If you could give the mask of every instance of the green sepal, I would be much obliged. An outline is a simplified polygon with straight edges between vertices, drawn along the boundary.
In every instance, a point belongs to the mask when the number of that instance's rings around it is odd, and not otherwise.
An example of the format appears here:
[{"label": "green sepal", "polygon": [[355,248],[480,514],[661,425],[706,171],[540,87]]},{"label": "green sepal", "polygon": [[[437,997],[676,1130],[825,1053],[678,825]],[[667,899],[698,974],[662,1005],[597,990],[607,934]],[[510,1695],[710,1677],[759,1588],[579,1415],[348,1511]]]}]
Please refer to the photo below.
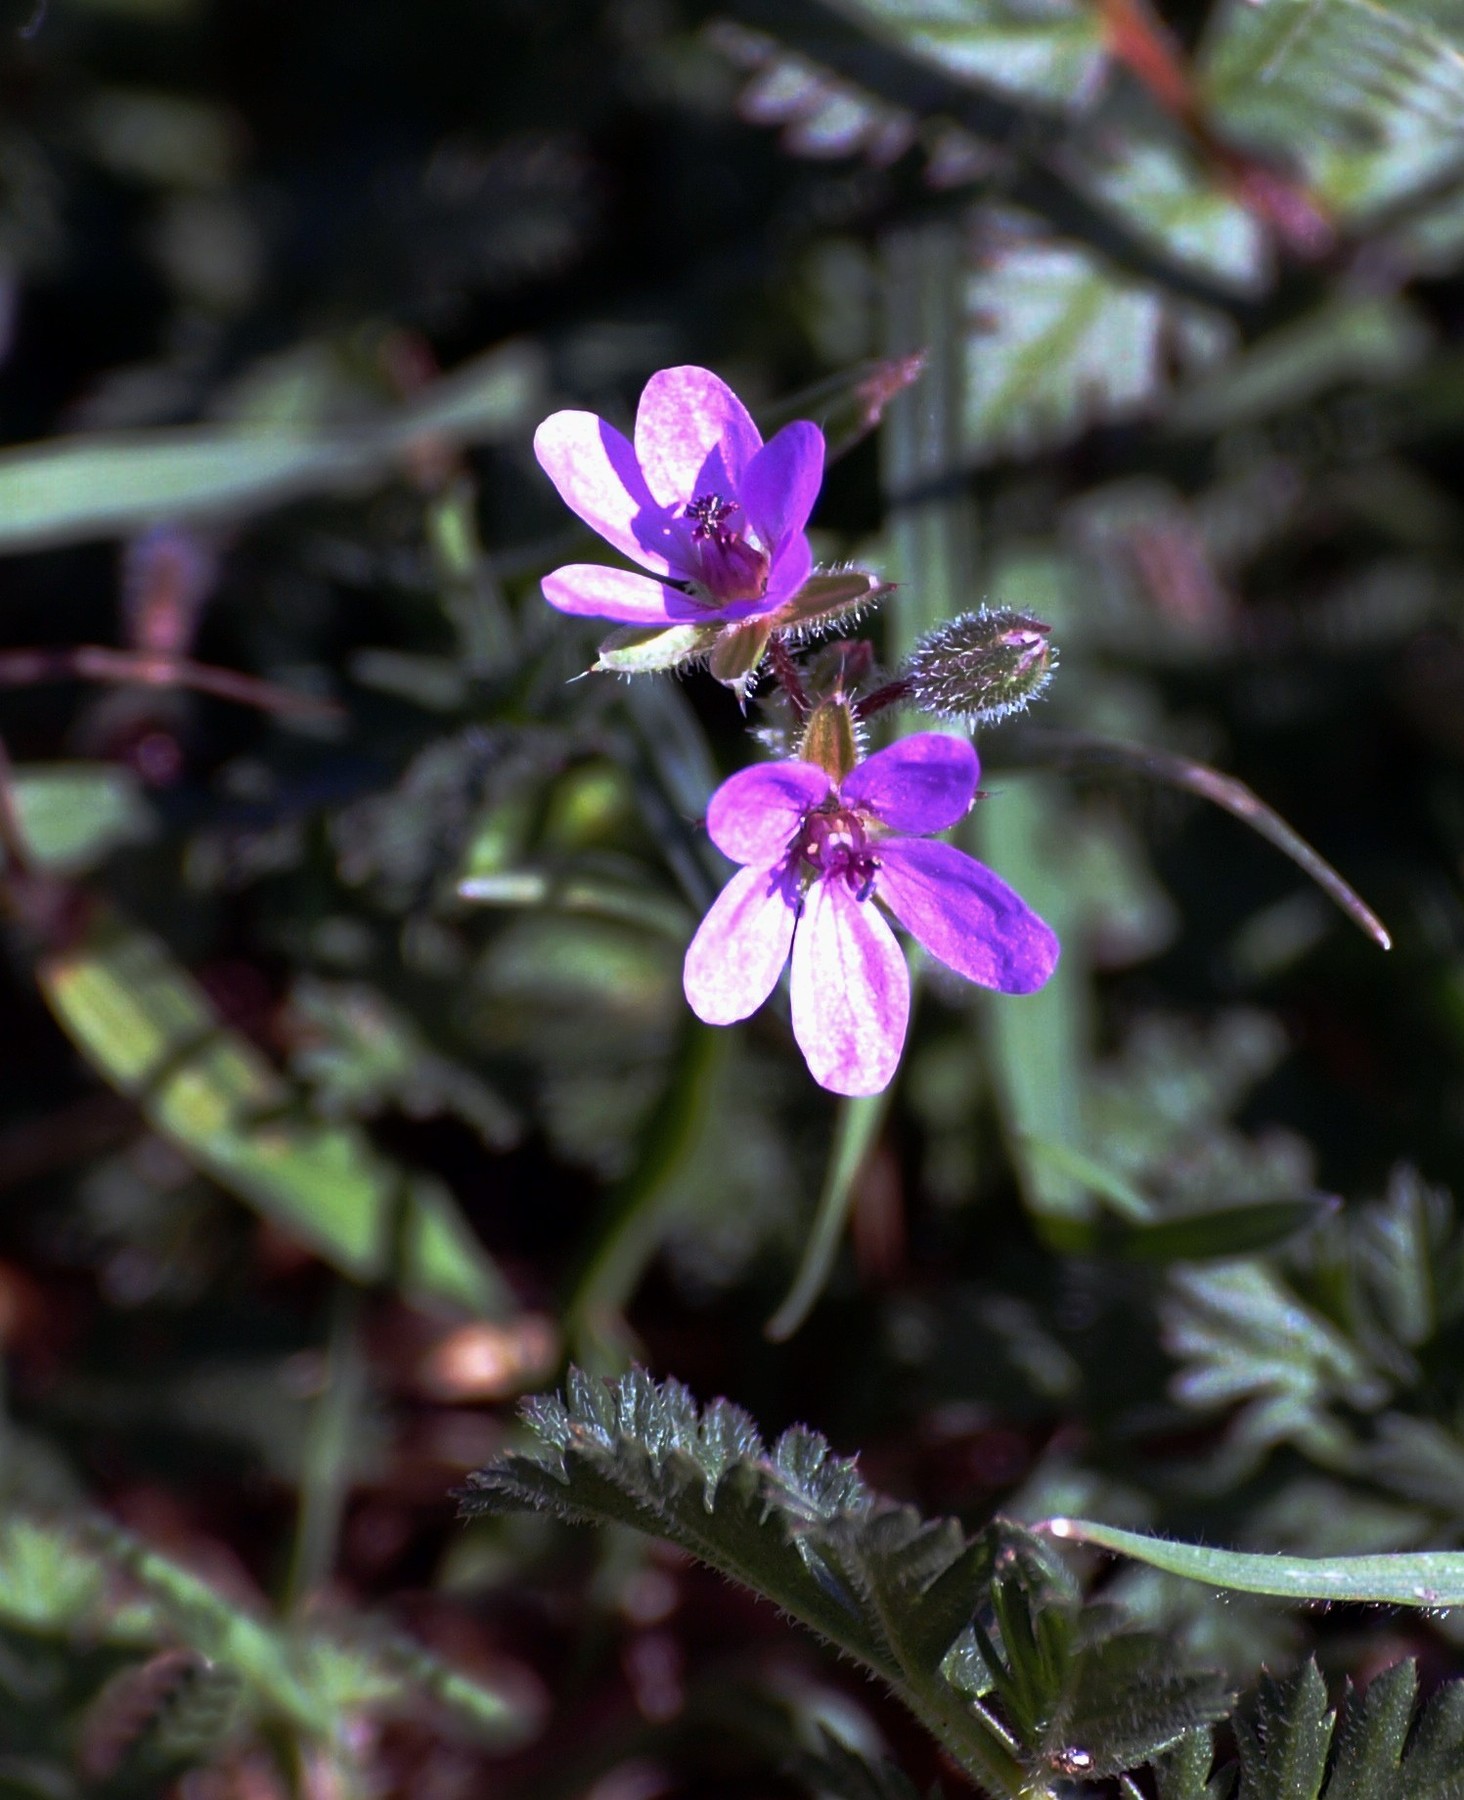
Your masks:
[{"label": "green sepal", "polygon": [[858,762],[858,735],[851,709],[845,700],[831,700],[818,705],[808,717],[797,753],[800,760],[813,763],[824,769],[834,783],[842,783]]},{"label": "green sepal", "polygon": [[708,663],[708,670],[717,681],[733,690],[740,702],[744,703],[771,636],[771,627],[767,619],[756,619],[740,624],[723,627],[716,635]]},{"label": "green sepal", "polygon": [[893,591],[893,584],[883,583],[873,574],[859,569],[814,575],[766,621],[778,631],[804,629],[829,624],[846,615],[878,601]]},{"label": "green sepal", "polygon": [[721,628],[716,625],[681,624],[669,626],[626,627],[613,632],[601,643],[592,672],[627,674],[658,672],[678,667],[707,653],[717,638]]}]

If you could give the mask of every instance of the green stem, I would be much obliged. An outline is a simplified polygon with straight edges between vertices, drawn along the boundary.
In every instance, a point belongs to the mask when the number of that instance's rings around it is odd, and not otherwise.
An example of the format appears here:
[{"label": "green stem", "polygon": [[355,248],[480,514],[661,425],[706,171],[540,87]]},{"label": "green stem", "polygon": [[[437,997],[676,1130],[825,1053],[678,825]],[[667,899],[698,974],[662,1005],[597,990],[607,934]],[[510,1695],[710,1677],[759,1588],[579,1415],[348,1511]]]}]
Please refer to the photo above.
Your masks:
[{"label": "green stem", "polygon": [[360,1342],[361,1290],[353,1283],[338,1281],[332,1301],[325,1384],[316,1404],[308,1436],[301,1479],[295,1538],[285,1588],[285,1610],[295,1613],[328,1576],[334,1564],[343,1512],[350,1484],[352,1451],[365,1389],[365,1365]]}]

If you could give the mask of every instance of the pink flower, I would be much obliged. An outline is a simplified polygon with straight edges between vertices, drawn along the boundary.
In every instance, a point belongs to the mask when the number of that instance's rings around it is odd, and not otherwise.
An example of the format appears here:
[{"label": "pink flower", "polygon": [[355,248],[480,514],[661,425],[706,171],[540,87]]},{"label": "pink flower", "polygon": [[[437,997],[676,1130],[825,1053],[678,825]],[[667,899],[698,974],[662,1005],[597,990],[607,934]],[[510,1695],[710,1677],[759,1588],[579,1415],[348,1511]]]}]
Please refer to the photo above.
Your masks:
[{"label": "pink flower", "polygon": [[970,808],[979,774],[976,753],[967,741],[928,732],[908,737],[857,765],[840,785],[815,763],[793,761],[748,767],[721,785],[711,799],[706,825],[715,844],[741,867],[709,910],[686,953],[683,985],[692,1010],[708,1024],[729,1024],[749,1016],[769,997],[791,952],[792,1030],[816,1081],[839,1094],[879,1093],[894,1076],[906,1036],[910,978],[897,941],[876,900],[932,955],[970,981],[1008,993],[1029,993],[1044,985],[1060,951],[1055,933],[991,870],[953,846],[925,837],[955,824]]},{"label": "pink flower", "polygon": [[536,457],[571,510],[650,575],[597,565],[572,564],[554,571],[541,583],[545,599],[561,611],[640,626],[738,621],[773,612],[805,584],[813,563],[804,528],[822,481],[825,444],[821,431],[808,421],[790,423],[765,444],[743,404],[717,376],[697,366],[683,366],[657,372],[641,394],[632,444],[608,423],[585,411],[560,411],[543,422],[533,439]]}]

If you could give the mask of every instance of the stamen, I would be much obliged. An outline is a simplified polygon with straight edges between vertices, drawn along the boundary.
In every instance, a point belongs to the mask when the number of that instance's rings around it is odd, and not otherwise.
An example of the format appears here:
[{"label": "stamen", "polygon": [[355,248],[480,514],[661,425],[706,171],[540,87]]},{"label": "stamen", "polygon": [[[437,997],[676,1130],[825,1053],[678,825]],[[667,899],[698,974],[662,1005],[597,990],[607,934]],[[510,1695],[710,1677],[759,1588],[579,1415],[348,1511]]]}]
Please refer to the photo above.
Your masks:
[{"label": "stamen", "polygon": [[695,497],[685,508],[685,515],[693,521],[692,541],[711,541],[725,546],[737,535],[727,524],[728,519],[739,509],[735,503],[714,493]]}]

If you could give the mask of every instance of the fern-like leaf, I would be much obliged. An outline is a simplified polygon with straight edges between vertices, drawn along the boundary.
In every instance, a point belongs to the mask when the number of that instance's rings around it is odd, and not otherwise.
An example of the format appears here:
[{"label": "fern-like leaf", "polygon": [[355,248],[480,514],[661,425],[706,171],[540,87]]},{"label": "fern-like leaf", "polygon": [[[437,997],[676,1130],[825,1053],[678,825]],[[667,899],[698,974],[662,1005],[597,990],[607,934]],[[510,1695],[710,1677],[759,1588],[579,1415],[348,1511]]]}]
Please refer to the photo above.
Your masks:
[{"label": "fern-like leaf", "polygon": [[467,1514],[533,1509],[573,1522],[615,1522],[668,1538],[707,1564],[768,1598],[883,1679],[971,1775],[993,1794],[1040,1793],[1055,1777],[1114,1774],[1138,1765],[1200,1723],[1223,1716],[1228,1699],[1214,1676],[1178,1672],[1157,1642],[1117,1631],[1118,1618],[1084,1609],[1052,1546],[1003,1521],[970,1539],[954,1521],[931,1522],[868,1489],[852,1461],[833,1455],[822,1437],[796,1426],[768,1447],[745,1412],[721,1400],[699,1411],[684,1387],[635,1370],[617,1381],[595,1382],[574,1370],[565,1397],[539,1397],[524,1406],[531,1444],[474,1475],[461,1500]]}]

